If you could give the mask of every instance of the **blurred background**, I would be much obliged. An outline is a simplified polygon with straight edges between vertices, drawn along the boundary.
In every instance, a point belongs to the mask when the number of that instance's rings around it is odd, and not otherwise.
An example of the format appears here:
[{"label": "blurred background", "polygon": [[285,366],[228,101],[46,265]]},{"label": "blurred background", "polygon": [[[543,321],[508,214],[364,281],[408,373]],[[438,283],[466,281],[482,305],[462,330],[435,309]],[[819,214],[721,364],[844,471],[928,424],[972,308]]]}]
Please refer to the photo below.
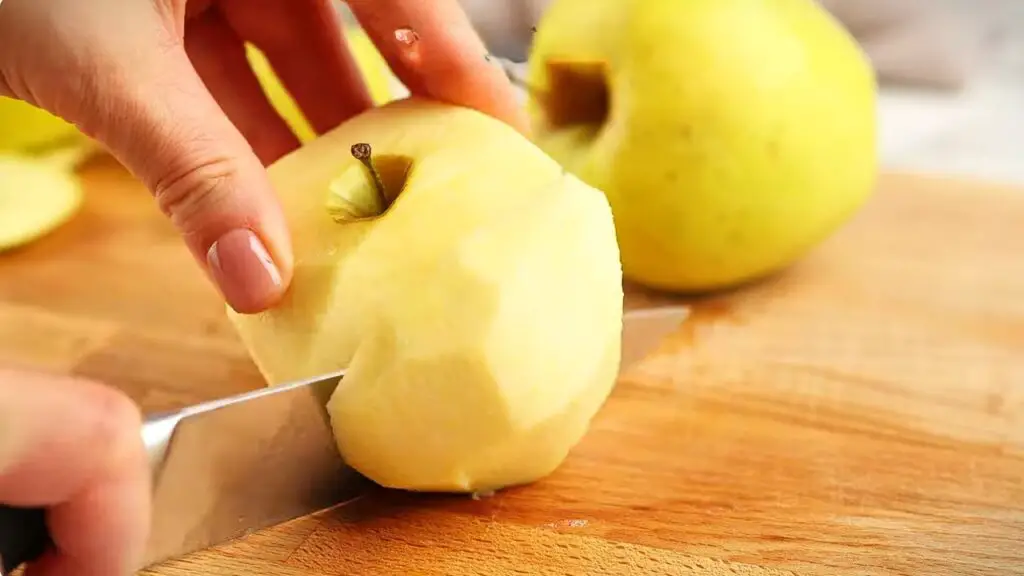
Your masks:
[{"label": "blurred background", "polygon": [[[851,31],[874,63],[880,82],[879,111],[879,151],[884,168],[977,178],[1024,185],[1024,0],[817,0]],[[532,30],[551,0],[459,0],[493,53],[516,62],[524,62],[529,54]],[[19,124],[22,147],[50,139],[61,129],[47,126],[38,114],[27,114],[23,108],[0,102],[0,126]],[[405,90],[382,69],[380,78],[368,78],[372,91],[387,101],[387,91],[401,97]],[[383,64],[368,38],[351,32],[348,42],[361,60]],[[342,0],[334,0],[350,25],[356,24]],[[252,62],[263,76],[271,74],[265,61]],[[269,89],[276,101],[286,99],[280,86]],[[0,149],[11,146],[0,129]]]},{"label": "blurred background", "polygon": [[[880,152],[886,168],[976,177],[1024,185],[1024,0],[820,0],[858,39],[875,64],[881,84],[879,108]],[[521,62],[528,55],[531,29],[550,0],[460,0],[494,54]]]}]

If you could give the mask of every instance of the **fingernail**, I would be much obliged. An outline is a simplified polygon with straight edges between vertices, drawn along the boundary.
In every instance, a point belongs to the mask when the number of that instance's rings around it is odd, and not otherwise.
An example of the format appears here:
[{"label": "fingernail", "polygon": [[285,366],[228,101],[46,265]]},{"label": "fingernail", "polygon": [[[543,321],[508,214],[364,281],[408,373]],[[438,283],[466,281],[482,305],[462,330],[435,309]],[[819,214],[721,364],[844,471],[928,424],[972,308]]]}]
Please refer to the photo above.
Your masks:
[{"label": "fingernail", "polygon": [[207,255],[208,266],[215,281],[230,306],[240,313],[251,313],[263,310],[278,298],[282,290],[282,276],[263,243],[252,231],[245,229],[235,229],[224,234],[210,248]]}]

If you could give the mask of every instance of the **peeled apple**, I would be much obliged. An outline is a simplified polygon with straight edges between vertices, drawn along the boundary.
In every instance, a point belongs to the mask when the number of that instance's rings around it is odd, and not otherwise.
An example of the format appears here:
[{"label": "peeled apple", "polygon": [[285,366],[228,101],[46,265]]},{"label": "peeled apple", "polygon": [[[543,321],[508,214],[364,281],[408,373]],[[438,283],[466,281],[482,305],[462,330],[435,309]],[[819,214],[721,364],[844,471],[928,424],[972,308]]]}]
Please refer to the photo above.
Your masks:
[{"label": "peeled apple", "polygon": [[[538,480],[555,470],[582,436],[614,385],[620,360],[622,320],[622,277],[611,209],[603,194],[568,173],[513,128],[474,110],[413,98],[366,111],[268,167],[293,235],[295,270],[289,292],[276,307],[254,316],[227,312],[264,377],[272,385],[348,367],[328,406],[339,450],[350,466],[383,486],[414,491],[483,492]],[[351,148],[357,144],[368,144],[381,187]]]}]

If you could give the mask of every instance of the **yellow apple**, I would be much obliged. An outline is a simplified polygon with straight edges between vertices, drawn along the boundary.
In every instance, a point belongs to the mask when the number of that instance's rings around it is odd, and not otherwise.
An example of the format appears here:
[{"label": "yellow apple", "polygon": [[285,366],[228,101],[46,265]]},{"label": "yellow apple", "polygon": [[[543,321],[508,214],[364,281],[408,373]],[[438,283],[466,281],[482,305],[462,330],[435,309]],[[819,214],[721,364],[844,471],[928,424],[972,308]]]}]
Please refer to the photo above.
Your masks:
[{"label": "yellow apple", "polygon": [[832,16],[812,0],[688,0],[680,3],[657,0],[555,0],[543,15],[532,46],[527,81],[535,142],[566,168],[607,194],[615,216],[625,276],[647,286],[678,291],[706,291],[753,280],[789,265],[847,220],[873,191],[876,174],[876,85],[872,66],[854,40]]},{"label": "yellow apple", "polygon": [[0,155],[0,252],[23,246],[51,232],[69,220],[81,206],[83,194],[80,182],[74,174],[67,170],[63,170],[43,160],[5,153]]},{"label": "yellow apple", "polygon": [[0,96],[0,152],[22,152],[80,139],[85,141],[85,136],[81,134],[75,126],[37,107],[16,99]]},{"label": "yellow apple", "polygon": [[396,85],[400,85],[392,73],[389,66],[366,32],[360,26],[346,26],[345,36],[347,44],[359,67],[371,96],[376,105],[381,105],[397,98]]},{"label": "yellow apple", "polygon": [[[282,84],[263,53],[253,45],[246,44],[248,60],[269,100],[303,143],[315,138],[315,133],[291,96]],[[347,25],[345,35],[348,46],[358,65],[375,104],[380,105],[393,99],[390,69],[362,27]]]},{"label": "yellow apple", "polygon": [[[513,128],[474,110],[418,99],[402,99],[360,115],[269,166],[269,174],[283,204],[293,237],[296,272],[287,295],[274,309],[252,316],[227,311],[258,367],[271,385],[348,367],[328,406],[341,455],[358,471],[381,485],[407,490],[464,492],[485,491],[537,480],[554,470],[578,441],[613,387],[620,359],[622,319],[622,277],[612,214],[604,194],[573,177]],[[355,156],[370,149],[379,181]]]}]

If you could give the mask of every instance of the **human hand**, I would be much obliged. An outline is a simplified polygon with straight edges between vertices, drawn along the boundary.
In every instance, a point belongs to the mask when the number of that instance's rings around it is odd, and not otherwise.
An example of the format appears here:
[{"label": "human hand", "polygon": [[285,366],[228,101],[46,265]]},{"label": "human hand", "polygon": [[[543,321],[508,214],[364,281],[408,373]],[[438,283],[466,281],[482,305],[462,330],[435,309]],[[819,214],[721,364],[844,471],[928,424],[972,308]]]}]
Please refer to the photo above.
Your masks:
[{"label": "human hand", "polygon": [[150,476],[140,432],[141,417],[135,405],[118,390],[79,379],[0,369],[0,503],[17,507],[47,508],[47,525],[55,547],[29,566],[24,576],[116,576],[129,574],[140,568],[150,527]]},{"label": "human hand", "polygon": [[[345,48],[338,16],[329,0],[2,0],[0,5],[0,94],[21,98],[67,120],[100,143],[147,186],[184,239],[190,251],[235,310],[247,314],[267,308],[282,296],[291,278],[293,263],[288,229],[263,167],[300,144],[266,99],[244,56],[243,39],[261,49],[318,134],[373,105],[354,61]],[[479,109],[524,130],[526,124],[503,70],[484,59],[485,48],[456,0],[348,0],[348,4],[397,76],[415,94]],[[394,33],[405,28],[415,31],[419,41],[405,46]]]}]

